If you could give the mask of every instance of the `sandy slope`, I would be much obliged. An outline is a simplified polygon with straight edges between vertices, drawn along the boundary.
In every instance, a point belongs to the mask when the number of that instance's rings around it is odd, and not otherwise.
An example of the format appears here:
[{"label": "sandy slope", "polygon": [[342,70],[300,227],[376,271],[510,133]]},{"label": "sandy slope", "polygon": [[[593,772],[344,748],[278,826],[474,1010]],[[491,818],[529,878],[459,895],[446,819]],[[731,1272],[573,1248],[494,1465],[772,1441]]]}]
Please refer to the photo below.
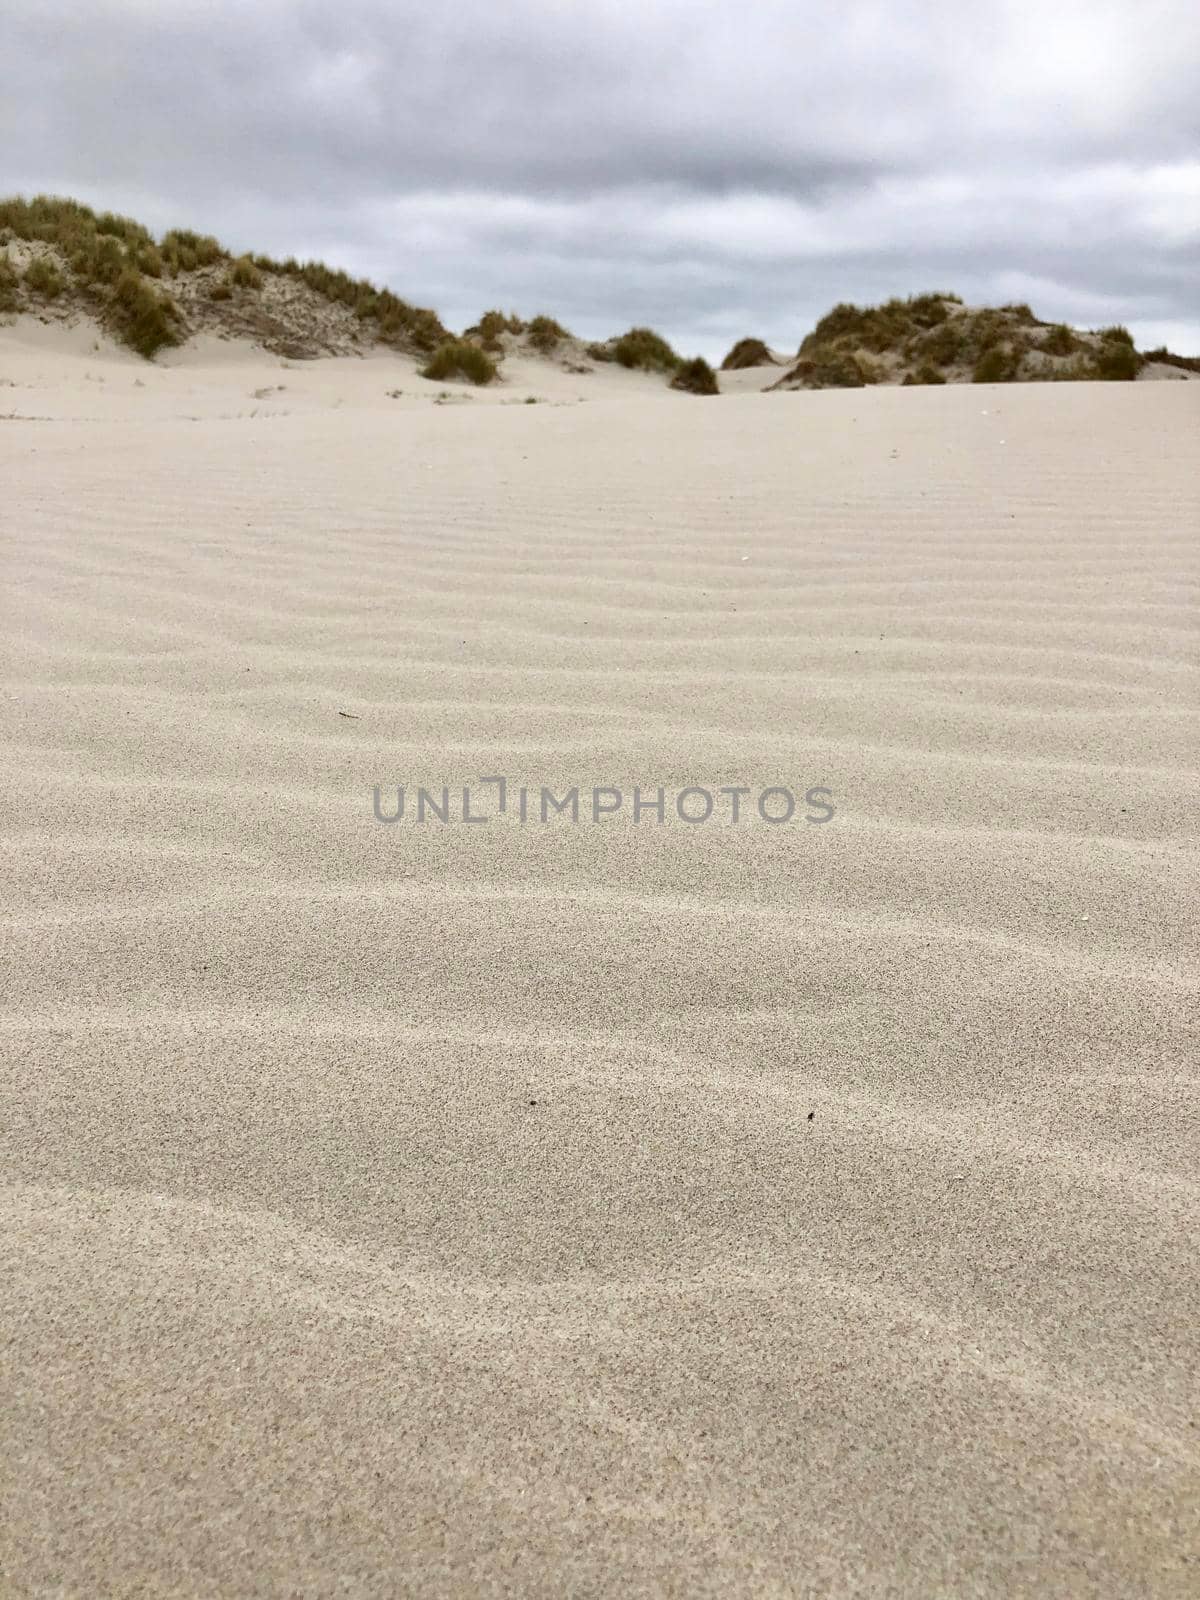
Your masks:
[{"label": "sandy slope", "polygon": [[[267,414],[250,415],[260,358],[209,357],[151,372],[114,355],[11,343],[0,366],[17,419],[0,421],[5,573],[2,1237],[6,1595],[772,1594],[1185,1596],[1198,1582],[1197,1277],[1195,548],[1199,390],[1167,383],[686,398],[606,373],[583,405],[395,404],[373,362],[320,364]],[[371,787],[462,785],[501,772],[516,786],[828,785],[838,810],[831,824],[535,823],[376,823]]]}]

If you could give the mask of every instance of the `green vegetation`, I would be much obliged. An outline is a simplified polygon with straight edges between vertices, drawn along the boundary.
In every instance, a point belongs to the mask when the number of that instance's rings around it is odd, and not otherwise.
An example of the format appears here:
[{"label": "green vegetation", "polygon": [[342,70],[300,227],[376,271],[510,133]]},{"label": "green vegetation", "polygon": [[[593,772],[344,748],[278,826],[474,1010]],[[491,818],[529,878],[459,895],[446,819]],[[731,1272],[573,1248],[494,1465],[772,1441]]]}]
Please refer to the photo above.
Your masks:
[{"label": "green vegetation", "polygon": [[227,253],[215,238],[198,234],[190,230],[171,230],[163,236],[160,248],[166,270],[172,277],[183,271],[193,271],[198,268],[213,265],[227,257]]},{"label": "green vegetation", "polygon": [[1051,325],[1041,341],[1040,347],[1045,353],[1055,356],[1067,356],[1075,354],[1080,348],[1080,342],[1072,330],[1066,324],[1058,323]]},{"label": "green vegetation", "polygon": [[681,365],[681,359],[668,343],[652,329],[641,327],[631,329],[611,344],[611,358],[628,369],[640,369],[650,371],[673,372]]},{"label": "green vegetation", "polygon": [[1104,341],[1093,357],[1093,363],[1099,378],[1112,381],[1131,381],[1136,379],[1145,360],[1136,350],[1125,329],[1115,330],[1104,330]]},{"label": "green vegetation", "polygon": [[594,360],[601,362],[616,362],[627,368],[672,373],[682,364],[681,359],[665,339],[653,330],[645,327],[635,327],[620,336],[605,342],[592,343],[587,348],[587,354]]},{"label": "green vegetation", "polygon": [[967,311],[957,295],[941,291],[890,300],[873,308],[842,302],[821,318],[800,346],[798,361],[781,381],[781,386],[854,387],[890,381],[909,382],[910,386],[947,382],[946,368],[976,368],[998,376],[982,377],[978,381],[1001,381],[1015,374],[1030,340],[1024,328],[1037,322],[1028,306],[1018,305],[999,310]]},{"label": "green vegetation", "polygon": [[670,388],[697,395],[716,395],[720,392],[716,376],[708,362],[701,356],[681,363],[670,382]]},{"label": "green vegetation", "polygon": [[429,362],[420,372],[423,377],[438,381],[461,377],[477,385],[487,384],[497,377],[497,367],[485,350],[466,340],[447,340],[437,347]]},{"label": "green vegetation", "polygon": [[972,383],[997,383],[1013,381],[1020,363],[1020,353],[999,344],[995,344],[987,348],[977,361],[972,372]]},{"label": "green vegetation", "polygon": [[738,370],[774,364],[774,359],[765,343],[758,338],[748,337],[736,342],[721,362],[721,370]]},{"label": "green vegetation", "polygon": [[73,250],[99,237],[111,237],[118,247],[133,248],[154,243],[148,231],[133,221],[106,213],[98,217],[87,207],[75,201],[47,196],[38,196],[31,200],[16,197],[0,201],[0,230],[27,241],[38,241],[55,246],[68,258]]},{"label": "green vegetation", "polygon": [[967,375],[976,383],[1136,378],[1145,358],[1138,354],[1127,329],[1117,326],[1082,336],[1063,324],[1044,324],[1024,302],[970,311],[949,294],[928,294],[865,308],[843,302],[822,318],[800,346],[800,360],[781,382],[811,387],[848,386],[879,381],[899,381],[910,386],[958,380]]},{"label": "green vegetation", "polygon": [[1163,345],[1154,349],[1143,353],[1143,361],[1170,365],[1183,370],[1200,373],[1200,358],[1194,357],[1186,357],[1173,353]]},{"label": "green vegetation", "polygon": [[969,346],[969,336],[965,325],[966,319],[959,317],[944,321],[940,325],[916,339],[911,346],[911,354],[927,365],[934,367],[943,367],[955,364],[963,359]]},{"label": "green vegetation", "polygon": [[507,315],[495,309],[484,313],[477,324],[465,332],[464,337],[479,337],[486,341],[498,341],[502,333],[521,334],[525,329],[525,324],[515,314]]},{"label": "green vegetation", "polygon": [[51,259],[46,256],[37,256],[29,264],[24,273],[24,282],[28,290],[41,298],[49,300],[57,298],[62,292],[65,286],[63,277]]},{"label": "green vegetation", "polygon": [[1001,306],[999,310],[1012,321],[1020,325],[1033,326],[1041,326],[1040,321],[1027,303],[1009,303]]},{"label": "green vegetation", "polygon": [[[30,200],[18,197],[0,201],[0,236],[52,245],[70,277],[62,287],[74,287],[101,321],[146,353],[178,338],[182,320],[170,298],[152,289],[147,279],[172,279],[199,269],[227,264],[226,282],[232,288],[259,288],[266,273],[296,278],[326,300],[346,306],[373,325],[371,332],[380,342],[427,355],[448,337],[434,312],[409,305],[394,294],[319,262],[275,261],[266,256],[243,256],[234,260],[215,238],[184,229],[169,230],[158,243],[147,229],[132,220],[107,212],[98,214],[76,201],[41,195]],[[128,273],[142,279],[145,292],[134,291]],[[209,291],[217,301],[226,296]]]},{"label": "green vegetation", "polygon": [[78,284],[86,290],[101,287],[111,287],[128,267],[138,265],[143,247],[127,249],[114,236],[97,234],[90,239],[80,240],[68,258],[72,272]]},{"label": "green vegetation", "polygon": [[[814,356],[802,356],[773,387],[840,388],[857,388],[865,386],[868,381],[856,355],[827,349]],[[872,371],[870,381],[875,382],[875,375]]]},{"label": "green vegetation", "polygon": [[379,341],[394,347],[410,349],[419,353],[429,353],[446,339],[446,331],[435,313],[429,309],[413,307],[388,290],[377,291],[372,313],[376,323],[376,336]]},{"label": "green vegetation", "polygon": [[150,360],[160,349],[177,344],[179,340],[178,324],[179,314],[173,302],[144,279],[135,268],[128,268],[118,280],[113,291],[114,320],[119,337],[132,348]]},{"label": "green vegetation", "polygon": [[257,290],[261,288],[263,283],[263,273],[249,256],[243,256],[234,261],[229,271],[228,278],[231,287],[239,287]]},{"label": "green vegetation", "polygon": [[0,254],[0,315],[18,310],[18,296],[17,291],[18,279],[5,251]]},{"label": "green vegetation", "polygon": [[387,289],[378,289],[367,280],[355,279],[340,269],[333,269],[320,262],[301,263],[292,257],[281,263],[261,254],[250,259],[262,273],[293,277],[303,282],[314,292],[333,303],[345,305],[361,320],[374,322],[374,335],[381,343],[427,355],[450,336],[433,311],[412,306]]},{"label": "green vegetation", "polygon": [[894,298],[879,306],[863,308],[851,303],[840,303],[822,318],[801,345],[799,354],[805,357],[833,343],[845,348],[851,346],[879,354],[893,349],[905,341],[945,322],[950,313],[949,306],[962,303],[958,297],[947,293],[934,292],[902,299]]},{"label": "green vegetation", "polygon": [[561,342],[570,338],[569,332],[551,317],[544,315],[537,315],[528,324],[527,332],[529,344],[542,355],[550,355]]}]

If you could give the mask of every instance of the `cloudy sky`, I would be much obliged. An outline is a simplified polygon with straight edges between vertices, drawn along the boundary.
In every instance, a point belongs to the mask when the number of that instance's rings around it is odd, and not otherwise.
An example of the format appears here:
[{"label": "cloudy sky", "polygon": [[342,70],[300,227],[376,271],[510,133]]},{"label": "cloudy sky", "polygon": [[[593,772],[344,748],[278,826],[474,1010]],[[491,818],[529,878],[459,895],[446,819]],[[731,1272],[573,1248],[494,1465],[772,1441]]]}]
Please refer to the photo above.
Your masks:
[{"label": "cloudy sky", "polygon": [[1085,325],[1126,321],[1140,341],[1200,354],[1200,6],[1191,0],[639,0],[44,0],[0,0],[0,192],[57,192],[135,216],[156,230],[192,225],[234,248],[318,257],[374,278],[462,327],[488,307],[550,313],[590,338],[649,322],[685,352],[720,356],[735,337],[754,333],[790,350],[830,304],[946,287],[972,302],[1028,300],[1039,314]]}]

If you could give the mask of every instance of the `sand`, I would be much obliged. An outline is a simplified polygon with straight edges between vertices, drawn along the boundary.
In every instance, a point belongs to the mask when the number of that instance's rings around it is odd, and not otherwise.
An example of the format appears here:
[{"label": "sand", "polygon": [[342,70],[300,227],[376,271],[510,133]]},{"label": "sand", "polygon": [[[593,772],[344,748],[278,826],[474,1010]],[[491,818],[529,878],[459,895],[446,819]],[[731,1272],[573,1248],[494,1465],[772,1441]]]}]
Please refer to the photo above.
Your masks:
[{"label": "sand", "polygon": [[[694,399],[616,371],[581,378],[531,364],[498,393],[443,401],[396,358],[291,365],[231,346],[179,353],[157,369],[72,333],[0,332],[5,711],[0,1288],[4,1595],[437,1595],[1190,1596],[1200,1563],[1195,657],[1200,391],[1184,384],[875,390]],[[630,817],[634,789],[750,788],[740,823]],[[519,822],[516,790],[622,789],[618,816]],[[449,786],[453,821],[377,823],[371,792]],[[791,823],[763,823],[755,797],[775,785],[799,796]],[[832,791],[832,821],[804,822],[811,787]],[[463,784],[490,822],[458,821]],[[508,776],[504,815],[483,775]]]}]

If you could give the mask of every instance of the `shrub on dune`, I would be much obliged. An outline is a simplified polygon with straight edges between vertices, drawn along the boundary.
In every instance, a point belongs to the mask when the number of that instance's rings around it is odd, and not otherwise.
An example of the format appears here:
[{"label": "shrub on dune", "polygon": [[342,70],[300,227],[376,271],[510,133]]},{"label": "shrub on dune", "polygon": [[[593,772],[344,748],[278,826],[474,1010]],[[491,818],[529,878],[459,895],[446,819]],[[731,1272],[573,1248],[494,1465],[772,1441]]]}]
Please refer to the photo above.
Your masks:
[{"label": "shrub on dune", "polygon": [[670,381],[670,388],[697,395],[715,395],[720,392],[717,378],[711,367],[703,357],[696,357],[681,364]]},{"label": "shrub on dune", "polygon": [[262,273],[249,256],[245,255],[233,262],[228,275],[230,286],[257,289],[262,288],[263,278]]},{"label": "shrub on dune", "polygon": [[963,330],[952,322],[946,321],[923,335],[916,343],[916,353],[927,364],[937,367],[951,365],[962,357],[967,343]]},{"label": "shrub on dune", "polygon": [[497,368],[487,352],[466,340],[448,340],[438,346],[427,365],[420,370],[423,377],[437,381],[461,377],[477,385],[487,384],[497,377]]},{"label": "shrub on dune", "polygon": [[990,384],[1011,381],[1015,375],[1015,371],[1019,360],[1015,360],[1012,352],[999,345],[993,345],[981,355],[973,370],[972,379],[973,383],[986,383]]},{"label": "shrub on dune", "polygon": [[111,236],[119,240],[126,246],[136,250],[140,246],[152,244],[152,239],[147,229],[132,219],[109,212],[104,212],[95,217],[95,230],[97,234]]},{"label": "shrub on dune", "polygon": [[463,339],[479,339],[485,349],[502,352],[501,334],[519,334],[525,331],[525,324],[515,314],[507,315],[497,310],[489,310],[482,315],[477,323],[466,329],[462,335]]},{"label": "shrub on dune", "polygon": [[1187,357],[1174,353],[1164,346],[1160,346],[1143,353],[1143,361],[1170,365],[1182,370],[1200,373],[1200,357]]},{"label": "shrub on dune", "polygon": [[1040,346],[1041,350],[1053,356],[1068,356],[1076,353],[1080,347],[1080,342],[1072,330],[1066,324],[1058,323],[1051,325],[1042,338]]},{"label": "shrub on dune", "polygon": [[895,313],[899,318],[906,318],[918,328],[927,329],[944,323],[949,315],[945,302],[960,303],[957,296],[935,292],[910,297],[905,301],[895,300],[889,301],[884,309]]},{"label": "shrub on dune", "polygon": [[894,298],[878,306],[864,308],[849,302],[840,303],[818,321],[812,332],[802,342],[799,353],[802,357],[831,344],[860,347],[878,355],[894,349],[906,339],[923,331],[935,328],[946,321],[948,316],[946,302],[956,302],[956,297],[940,293],[928,293],[903,299]]},{"label": "shrub on dune", "polygon": [[381,290],[376,296],[370,314],[377,323],[376,336],[381,342],[400,348],[409,348],[428,354],[449,338],[437,314],[428,309],[413,307],[388,290]]},{"label": "shrub on dune", "polygon": [[618,338],[612,348],[613,359],[628,369],[639,369],[651,371],[673,371],[681,365],[681,359],[665,339],[649,328],[637,327]]},{"label": "shrub on dune", "polygon": [[840,302],[819,320],[812,331],[801,344],[801,354],[809,343],[814,345],[837,339],[860,335],[870,319],[870,312],[852,303]]},{"label": "shrub on dune", "polygon": [[51,300],[56,299],[62,292],[65,285],[61,274],[51,259],[45,256],[37,256],[29,263],[24,274],[24,282],[28,290],[42,299]]},{"label": "shrub on dune", "polygon": [[1136,350],[1126,330],[1120,329],[1121,337],[1107,338],[1093,357],[1093,362],[1100,378],[1111,381],[1131,381],[1136,379],[1143,364],[1143,358]]},{"label": "shrub on dune", "polygon": [[18,296],[17,292],[18,280],[17,275],[11,265],[6,252],[0,255],[0,314],[15,311],[18,307]]},{"label": "shrub on dune", "polygon": [[774,359],[769,349],[762,340],[748,336],[736,342],[721,362],[721,370],[739,370],[774,364]]},{"label": "shrub on dune", "polygon": [[866,381],[858,361],[853,355],[817,347],[816,354],[803,357],[794,364],[772,388],[802,387],[812,389],[865,387]]},{"label": "shrub on dune", "polygon": [[215,264],[226,257],[226,252],[215,238],[198,234],[191,230],[175,230],[168,231],[163,237],[160,248],[165,264],[172,275],[180,271],[192,271],[198,268]]},{"label": "shrub on dune", "polygon": [[554,319],[545,315],[537,315],[528,324],[527,332],[529,344],[542,355],[549,355],[563,341],[570,338],[569,332]]},{"label": "shrub on dune", "polygon": [[123,272],[114,288],[113,307],[116,330],[121,340],[149,360],[161,349],[178,343],[177,312],[172,302],[143,278],[135,269],[130,268]]},{"label": "shrub on dune", "polygon": [[86,288],[98,285],[113,285],[131,262],[126,250],[119,239],[114,236],[97,234],[81,241],[70,256],[71,269],[77,281]]},{"label": "shrub on dune", "polygon": [[1019,325],[1032,326],[1039,326],[1040,322],[1027,303],[1009,303],[998,308],[1013,321]]}]

